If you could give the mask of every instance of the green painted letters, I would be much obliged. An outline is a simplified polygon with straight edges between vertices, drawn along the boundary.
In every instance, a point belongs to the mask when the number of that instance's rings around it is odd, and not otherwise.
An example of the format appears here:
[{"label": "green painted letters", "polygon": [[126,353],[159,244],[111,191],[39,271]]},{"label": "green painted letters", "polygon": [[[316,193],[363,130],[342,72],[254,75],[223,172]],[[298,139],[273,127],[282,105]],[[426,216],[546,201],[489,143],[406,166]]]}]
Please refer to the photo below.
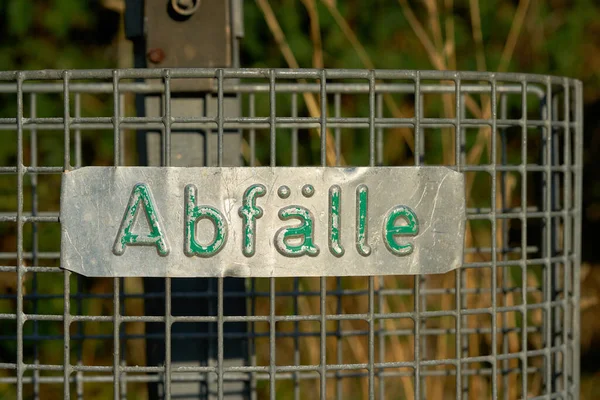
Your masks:
[{"label": "green painted letters", "polygon": [[[276,232],[274,240],[275,246],[278,252],[284,256],[293,257],[298,257],[306,254],[313,257],[319,254],[319,247],[314,243],[313,230],[314,219],[310,211],[302,206],[293,205],[281,209],[278,214],[281,220],[287,220],[293,218],[298,219],[302,222],[299,226],[285,227],[281,228]],[[300,239],[299,244],[292,244],[288,242],[295,239]]]},{"label": "green painted letters", "polygon": [[340,216],[341,214],[341,189],[338,185],[334,185],[329,190],[329,212],[330,216],[329,223],[329,247],[330,251],[334,256],[339,257],[343,256],[345,251],[340,242],[341,220]]},{"label": "green painted letters", "polygon": [[[413,210],[407,206],[400,205],[393,208],[389,211],[384,221],[384,231],[383,235],[385,244],[389,251],[395,255],[402,256],[411,254],[413,250],[413,245],[409,243],[399,244],[396,240],[396,236],[416,236],[419,231],[419,225],[417,217]],[[402,218],[408,223],[405,225],[396,226],[396,222],[398,218]]]},{"label": "green painted letters", "polygon": [[[168,255],[170,250],[152,195],[148,185],[139,183],[133,189],[118,232],[113,247],[113,253],[118,256],[123,255],[127,245],[146,246],[155,246],[159,255],[164,256]],[[140,202],[142,203],[145,216],[151,232],[147,235],[140,235],[133,233],[132,229],[137,218]]]},{"label": "green painted letters", "polygon": [[371,253],[371,247],[367,244],[368,236],[367,216],[368,210],[368,186],[362,184],[357,187],[356,192],[356,245],[358,253],[364,256],[369,256]]},{"label": "green painted letters", "polygon": [[[223,247],[227,239],[227,225],[224,217],[219,210],[213,207],[205,205],[196,206],[198,190],[195,185],[186,185],[185,192],[184,239],[184,253],[188,256],[211,257],[218,253]],[[212,222],[215,232],[212,242],[206,245],[202,245],[197,242],[196,237],[197,222],[202,219],[208,219]]]},{"label": "green painted letters", "polygon": [[256,206],[256,198],[264,196],[266,193],[266,189],[264,185],[260,184],[254,184],[246,189],[243,196],[243,205],[238,209],[239,216],[243,218],[243,236],[242,251],[245,256],[249,257],[253,256],[255,252],[256,232],[256,219],[261,218],[263,214],[262,208]]}]

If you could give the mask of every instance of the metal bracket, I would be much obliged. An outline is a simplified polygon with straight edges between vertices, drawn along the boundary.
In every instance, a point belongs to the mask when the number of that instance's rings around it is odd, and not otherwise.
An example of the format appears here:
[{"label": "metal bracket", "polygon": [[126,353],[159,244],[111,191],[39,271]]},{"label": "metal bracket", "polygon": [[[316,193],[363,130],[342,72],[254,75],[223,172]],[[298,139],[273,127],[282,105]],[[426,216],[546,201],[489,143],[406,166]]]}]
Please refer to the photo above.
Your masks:
[{"label": "metal bracket", "polygon": [[[144,9],[145,17],[145,28],[147,66],[151,68],[190,67],[233,67],[233,49],[231,23],[230,2],[221,0],[146,0]],[[172,89],[176,91],[188,91],[211,90],[215,87],[212,80],[173,81]]]},{"label": "metal bracket", "polygon": [[[126,36],[134,42],[135,68],[239,67],[238,42],[243,35],[242,0],[140,0],[127,0],[126,17]],[[217,365],[217,324],[181,323],[173,325],[171,333],[182,337],[171,341],[171,366],[184,366]],[[171,130],[171,166],[190,167],[216,166],[218,152],[217,128],[212,127]],[[215,79],[173,79],[170,86],[171,94],[170,107],[172,116],[216,116],[218,103]],[[184,296],[172,296],[171,314],[186,316],[217,316],[216,299],[217,279],[192,278],[171,280],[171,292]],[[217,397],[217,388],[211,374],[200,374],[198,379],[171,383],[170,394],[179,399],[212,399]],[[160,131],[139,131],[138,138],[140,165],[158,166],[164,165]],[[223,138],[223,166],[241,166],[241,130],[225,130]],[[162,116],[165,105],[162,93],[149,93],[137,96],[136,103],[138,116]],[[247,339],[241,338],[227,341],[224,365],[247,365],[250,358]],[[234,381],[226,381],[223,388],[226,400],[250,399],[252,384],[249,379],[238,379]],[[148,365],[160,365],[165,362],[165,339],[147,339]],[[246,315],[246,297],[228,298],[223,311],[224,315]],[[159,296],[151,296],[145,300],[146,315],[165,313],[165,301]],[[223,110],[226,116],[240,116],[239,97],[226,95],[223,100]],[[165,280],[158,278],[144,278],[144,287],[147,294],[159,294],[165,292]],[[245,280],[229,278],[224,280],[224,292],[245,292]],[[149,398],[163,399],[165,387],[159,382],[149,384]],[[240,337],[248,330],[245,323],[225,324],[224,330]],[[147,324],[146,334],[160,336],[164,331],[162,324]]]}]

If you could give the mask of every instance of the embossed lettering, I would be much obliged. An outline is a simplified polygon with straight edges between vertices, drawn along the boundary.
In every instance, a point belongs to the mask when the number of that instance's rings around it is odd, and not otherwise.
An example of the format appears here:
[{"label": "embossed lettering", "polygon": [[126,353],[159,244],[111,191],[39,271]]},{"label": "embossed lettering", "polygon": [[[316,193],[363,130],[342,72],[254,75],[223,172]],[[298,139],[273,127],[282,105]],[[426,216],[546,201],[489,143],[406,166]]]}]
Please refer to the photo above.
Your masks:
[{"label": "embossed lettering", "polygon": [[[281,228],[277,231],[274,238],[275,246],[278,252],[285,256],[294,257],[298,257],[303,255],[316,256],[319,254],[319,248],[314,242],[313,231],[314,219],[312,214],[307,208],[297,205],[293,205],[281,209],[278,214],[281,220],[296,219],[300,220],[301,224],[297,226],[289,226]],[[293,240],[299,243],[289,243]]]},{"label": "embossed lettering", "polygon": [[263,208],[256,206],[256,198],[264,196],[266,193],[266,189],[264,185],[260,184],[256,184],[247,188],[243,196],[243,204],[239,209],[238,213],[243,219],[243,236],[242,251],[245,256],[249,257],[253,256],[255,252],[256,232],[256,219],[261,218],[263,214]]},{"label": "embossed lettering", "polygon": [[[227,225],[224,217],[221,212],[212,206],[204,205],[197,206],[197,195],[198,191],[195,185],[190,184],[186,186],[185,190],[184,239],[184,253],[188,256],[210,257],[215,255],[222,249],[226,242],[227,238]],[[199,244],[196,239],[196,232],[198,220],[207,219],[212,222],[214,229],[214,236],[212,242],[206,245]]]},{"label": "embossed lettering", "polygon": [[341,220],[341,189],[338,185],[334,185],[329,190],[329,213],[330,217],[329,222],[329,247],[330,251],[334,256],[339,257],[344,255],[345,251],[340,242]]},{"label": "embossed lettering", "polygon": [[[413,250],[413,245],[410,243],[399,243],[395,240],[397,236],[416,236],[419,231],[419,225],[417,217],[413,210],[407,206],[400,205],[393,208],[389,211],[385,219],[383,227],[383,236],[385,245],[391,253],[399,256],[403,256],[411,254]],[[396,225],[396,221],[401,218],[406,221],[406,225]]]},{"label": "embossed lettering", "polygon": [[[159,255],[163,256],[167,256],[170,250],[165,234],[149,187],[145,184],[136,184],[133,189],[118,232],[113,247],[113,253],[119,256],[124,254],[125,249],[127,245],[146,246],[155,246]],[[146,220],[150,229],[150,233],[146,235],[135,234],[132,230],[138,214],[140,203],[142,204]]]},{"label": "embossed lettering", "polygon": [[358,253],[364,256],[369,256],[371,253],[371,247],[367,244],[368,236],[367,216],[368,210],[368,187],[361,183],[356,190],[356,245]]}]

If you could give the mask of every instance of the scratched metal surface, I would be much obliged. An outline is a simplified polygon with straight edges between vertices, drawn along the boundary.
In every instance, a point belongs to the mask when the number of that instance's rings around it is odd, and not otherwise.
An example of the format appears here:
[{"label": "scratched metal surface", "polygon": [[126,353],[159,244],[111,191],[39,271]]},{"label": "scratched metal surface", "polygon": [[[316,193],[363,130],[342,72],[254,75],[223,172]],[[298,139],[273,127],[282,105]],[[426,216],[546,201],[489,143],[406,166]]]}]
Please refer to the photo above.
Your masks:
[{"label": "scratched metal surface", "polygon": [[[443,273],[456,268],[462,263],[465,211],[463,174],[444,167],[364,167],[354,168],[286,167],[238,168],[88,167],[64,173],[61,194],[62,260],[64,268],[88,276],[133,276],[208,277],[231,276],[244,277],[394,275]],[[144,183],[151,192],[162,235],[167,242],[168,254],[162,256],[154,245],[130,244],[119,255],[113,250],[134,186]],[[210,256],[187,256],[184,251],[185,211],[184,188],[193,183],[198,189],[197,204],[215,207],[225,218],[225,243]],[[311,212],[312,227],[308,237],[313,238],[317,254],[287,254],[281,251],[286,247],[276,240],[277,232],[285,226],[297,226],[303,222],[296,217],[286,221],[279,217],[280,210],[297,204]],[[395,241],[412,245],[411,254],[397,255],[388,250],[385,226],[390,210],[403,205],[412,208],[418,218],[418,233],[414,236],[398,236]],[[252,256],[242,254],[245,239],[240,211],[245,191],[253,185],[264,185],[266,192],[255,200],[263,215],[255,220],[255,250]],[[334,245],[329,232],[333,213],[329,212],[329,190],[337,184],[341,190],[340,241],[345,253],[337,257],[329,248]],[[357,188],[361,185],[367,186],[366,239],[359,241]],[[212,222],[200,220],[198,224],[197,242],[208,245],[216,234]],[[149,222],[144,216],[144,205],[140,203],[132,232],[144,236],[150,231]],[[360,254],[357,246],[370,246],[370,254]],[[307,185],[312,185],[314,193],[303,193]],[[277,194],[285,189],[289,191],[287,196]],[[398,220],[397,225],[407,225]]]}]

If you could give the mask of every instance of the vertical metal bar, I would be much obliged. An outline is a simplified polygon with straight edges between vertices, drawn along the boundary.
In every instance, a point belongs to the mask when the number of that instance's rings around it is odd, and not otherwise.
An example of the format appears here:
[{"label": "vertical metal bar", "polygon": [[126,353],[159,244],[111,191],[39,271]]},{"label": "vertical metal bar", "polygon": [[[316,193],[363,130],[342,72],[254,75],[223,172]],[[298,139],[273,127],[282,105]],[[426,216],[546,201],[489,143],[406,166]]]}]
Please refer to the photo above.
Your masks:
[{"label": "vertical metal bar", "polygon": [[[125,148],[126,140],[124,140],[122,136],[123,136],[121,132],[119,132],[119,156],[120,154],[119,160],[119,164],[121,165],[125,165],[125,158],[126,150]],[[119,108],[120,114],[118,114],[122,117],[125,116],[126,112],[125,105],[125,96],[124,94],[119,92]]]},{"label": "vertical metal bar", "polygon": [[[455,310],[456,314],[455,321],[455,355],[457,359],[456,368],[456,378],[455,383],[456,389],[455,396],[457,400],[462,399],[462,390],[461,386],[462,380],[462,356],[461,352],[462,332],[462,319],[461,292],[462,284],[461,279],[462,265],[455,271]],[[458,171],[461,172],[463,168],[462,158],[461,156],[464,148],[461,142],[462,132],[462,128],[461,124],[463,103],[462,98],[461,80],[458,75],[455,81],[455,114],[456,118],[455,125],[455,163]]]},{"label": "vertical metal bar", "polygon": [[422,109],[423,102],[422,104],[421,84],[420,71],[416,71],[415,82],[415,127],[414,125],[415,133],[415,142],[414,146],[415,150],[415,166],[421,165],[422,161],[422,143],[421,121],[423,112]]},{"label": "vertical metal bar", "polygon": [[[38,255],[39,247],[38,223],[32,221],[32,265],[36,267],[39,263]],[[38,215],[38,175],[34,172],[30,177],[31,181],[32,213],[34,217]],[[34,124],[31,128],[30,157],[30,165],[37,168],[37,129]],[[38,275],[35,271],[32,277],[33,311],[34,315],[39,313],[38,302]],[[40,395],[40,373],[39,369],[35,369],[32,376],[33,382],[33,399],[39,399]],[[36,118],[37,114],[37,102],[36,93],[30,93],[30,114],[31,118]],[[39,346],[36,340],[34,343],[34,364],[39,366]],[[33,335],[37,338],[39,334],[39,322],[37,319],[33,321]]]},{"label": "vertical metal bar", "polygon": [[552,158],[552,147],[553,147],[551,130],[552,110],[551,105],[552,91],[549,79],[546,79],[546,85],[545,108],[546,113],[544,117],[544,160],[545,174],[543,182],[545,183],[544,188],[544,242],[545,246],[544,253],[544,280],[543,284],[544,300],[544,360],[545,392],[546,396],[550,396],[552,388],[552,372],[551,357],[552,337],[551,316],[552,278],[551,268],[552,246],[552,229],[551,219],[552,197],[552,174],[551,170]]},{"label": "vertical metal bar", "polygon": [[[291,164],[293,167],[298,166],[298,128],[293,126],[291,134]],[[298,106],[297,101],[298,103],[297,93],[292,93],[291,98],[291,111],[292,117],[298,117]]]},{"label": "vertical metal bar", "polygon": [[492,305],[492,354],[493,358],[492,369],[492,399],[498,399],[497,386],[497,320],[496,316],[498,311],[497,306],[497,225],[497,211],[496,207],[497,183],[497,154],[496,150],[497,146],[497,83],[495,75],[492,75],[491,82],[491,111],[492,121],[491,144],[492,183],[491,194],[491,205],[492,253],[491,289]]},{"label": "vertical metal bar", "polygon": [[17,82],[17,166],[17,210],[16,214],[17,220],[17,271],[16,289],[17,293],[16,304],[16,320],[17,324],[16,331],[17,341],[16,368],[17,400],[23,400],[23,376],[25,369],[23,355],[23,326],[25,322],[23,303],[23,289],[22,285],[24,272],[23,267],[23,218],[24,188],[23,181],[25,172],[23,162],[24,155],[23,150],[23,86],[24,76],[22,72],[18,72],[16,76]]},{"label": "vertical metal bar", "polygon": [[[114,278],[113,282],[113,369],[114,378],[113,385],[113,395],[114,399],[120,398],[120,374],[121,370],[120,365],[120,326],[121,322],[120,315],[120,302],[121,282],[120,278]],[[119,91],[118,87],[119,83],[119,70],[113,71],[113,128],[114,148],[113,150],[115,167],[119,166],[121,158],[121,149],[120,124],[121,120]]]},{"label": "vertical metal bar", "polygon": [[[299,321],[295,319],[294,324],[294,335],[293,339],[294,343],[294,365],[300,365],[301,360],[300,355],[300,345],[299,340],[300,336]],[[300,280],[297,276],[294,280],[293,290],[297,294],[293,296],[293,305],[294,315],[299,315],[299,307],[298,300],[300,285],[299,286]],[[299,371],[293,371],[294,389],[294,400],[300,400],[300,376]]]},{"label": "vertical metal bar", "polygon": [[[460,164],[462,169],[464,170],[468,168],[467,162],[466,145],[466,129],[461,125],[457,130],[460,137],[460,145],[461,149],[460,154]],[[468,335],[463,335],[460,347],[456,349],[461,353],[461,369],[462,367],[462,358],[467,358],[469,355],[468,345],[469,347]],[[469,388],[468,375],[463,373],[460,384],[462,387],[461,396],[465,398],[469,398]],[[460,267],[457,271],[460,288],[467,288],[467,279],[466,270]],[[466,93],[460,93],[461,101],[459,105],[460,113],[460,119],[463,120],[466,118],[466,101],[465,99]],[[465,295],[461,291],[460,298],[460,308],[465,310],[468,306]],[[468,315],[461,314],[460,321],[461,326],[468,326]]]},{"label": "vertical metal bar", "polygon": [[[72,368],[70,361],[70,326],[71,322],[70,301],[70,271],[64,270],[64,288],[63,333],[64,338],[63,359],[63,396],[65,400],[70,399],[70,377]],[[63,103],[64,113],[63,117],[64,129],[64,161],[63,168],[66,172],[71,169],[70,162],[70,110],[69,89],[70,71],[65,71],[63,75]]]},{"label": "vertical metal bar", "polygon": [[575,88],[575,141],[574,145],[575,167],[576,178],[575,185],[574,202],[575,206],[573,210],[575,236],[574,241],[573,275],[574,291],[572,299],[574,332],[573,333],[573,386],[572,393],[578,398],[580,391],[580,314],[580,282],[581,248],[582,242],[581,238],[582,216],[583,158],[583,100],[582,85],[580,81],[574,82]]},{"label": "vertical metal bar", "polygon": [[[380,166],[383,165],[383,127],[377,127],[376,132],[376,165]],[[377,118],[383,118],[383,94],[377,94],[376,97]]]},{"label": "vertical metal bar", "polygon": [[375,283],[373,276],[369,276],[368,285],[368,322],[369,326],[368,347],[368,396],[369,400],[375,400],[375,350],[374,339],[375,329],[374,325],[375,321],[374,287]]},{"label": "vertical metal bar", "polygon": [[528,351],[528,316],[527,307],[528,303],[527,290],[528,264],[527,265],[528,227],[528,219],[527,208],[528,198],[527,193],[528,177],[527,172],[528,130],[527,113],[528,115],[527,100],[528,83],[525,79],[522,83],[521,92],[522,115],[521,118],[521,161],[520,165],[521,171],[521,264],[521,279],[522,305],[521,314],[522,318],[521,355],[521,369],[522,373],[521,377],[522,395],[524,397],[528,395],[528,378],[527,374],[528,368],[528,359],[527,355]]},{"label": "vertical metal bar", "polygon": [[[555,348],[561,348],[559,332],[564,329],[561,325],[561,310],[559,305],[553,305],[560,292],[560,262],[556,261],[552,261],[551,275],[551,302],[550,317],[552,321],[552,343],[551,347],[552,369],[552,393],[559,392],[560,362],[559,358],[560,350],[556,353]],[[551,253],[553,258],[560,253],[560,222],[559,218],[552,216],[551,221],[552,248]],[[552,175],[552,199],[551,212],[560,210],[560,173],[553,170]],[[551,129],[552,139],[552,159],[551,163],[552,167],[560,165],[560,146],[559,129],[553,124]],[[559,117],[558,102],[561,94],[556,93],[551,100],[552,110],[552,121],[558,121]]]},{"label": "vertical metal bar", "polygon": [[218,131],[217,146],[217,165],[222,168],[223,164],[223,143],[224,115],[224,111],[223,74],[223,70],[218,68],[217,73],[217,86],[218,90],[217,99],[217,127]]},{"label": "vertical metal bar", "polygon": [[[386,338],[385,333],[386,332],[385,323],[386,320],[383,318],[378,319],[378,331],[377,333],[379,344],[378,348],[379,352],[379,363],[386,363],[386,351],[385,342]],[[379,288],[377,296],[378,300],[378,312],[382,313],[384,309],[385,295],[381,294],[381,289],[385,288],[385,280],[383,276],[378,277],[379,283]],[[386,371],[382,368],[377,371],[379,392],[378,393],[378,398],[386,398],[385,393],[385,377],[384,372]]]},{"label": "vertical metal bar", "polygon": [[[300,344],[299,340],[300,334],[299,320],[294,320],[294,335],[293,339],[294,343],[294,365],[300,365],[301,360],[300,355]],[[298,128],[292,128],[291,145],[291,166],[294,167],[298,166]],[[300,287],[300,278],[294,277],[293,280],[293,289],[296,294],[293,298],[293,305],[294,315],[299,315],[299,310],[298,295]],[[299,371],[293,371],[294,397],[295,400],[300,400],[300,376]],[[293,92],[291,99],[291,113],[292,117],[298,117],[298,99],[297,93]]]},{"label": "vertical metal bar", "polygon": [[223,304],[224,296],[224,278],[220,276],[217,280],[218,289],[217,290],[218,303],[217,308],[217,338],[218,342],[217,347],[218,354],[217,369],[217,374],[218,384],[217,382],[218,399],[222,400],[224,396],[224,325],[224,308]]},{"label": "vertical metal bar", "polygon": [[[217,295],[218,299],[217,310],[217,359],[217,383],[218,399],[222,400],[224,396],[224,378],[223,374],[224,354],[224,317],[223,302],[224,292],[223,277],[217,278]],[[218,99],[217,97],[217,117],[218,139],[217,158],[219,167],[223,167],[223,137],[224,119],[223,102],[224,98],[223,93],[223,70],[218,68],[217,73]]]},{"label": "vertical metal bar", "polygon": [[[171,331],[173,322],[172,317],[172,279],[167,277],[165,281],[165,369],[164,396],[165,400],[171,400],[172,360],[172,344]],[[172,122],[171,113],[171,101],[170,74],[168,68],[163,71],[164,85],[164,114],[163,119],[164,129],[163,166],[167,167],[171,165],[171,126]],[[207,134],[207,141],[209,136]]]},{"label": "vertical metal bar", "polygon": [[[291,166],[294,167],[298,166],[298,128],[293,126],[291,134]],[[300,344],[299,340],[300,336],[300,331],[299,320],[294,320],[294,335],[293,339],[294,343],[294,365],[300,365],[301,360],[300,355]],[[299,305],[298,300],[300,285],[300,278],[294,277],[293,280],[293,290],[297,294],[293,296],[293,305],[294,315],[299,315]],[[299,400],[300,398],[300,375],[299,371],[293,371],[294,399]],[[291,117],[298,117],[298,95],[294,92],[291,96]]]},{"label": "vertical metal bar", "polygon": [[[342,325],[340,319],[334,323],[336,323],[336,361],[340,366],[343,362],[342,351],[343,353],[343,346]],[[336,166],[340,166],[341,152],[341,128],[337,126],[334,129],[335,151],[335,162]],[[336,311],[339,315],[343,312],[342,303],[343,296],[341,292],[343,288],[341,277],[336,277],[337,304]],[[342,381],[343,380],[341,372],[336,370],[335,372],[336,386],[336,399],[338,400],[342,399],[343,390]],[[341,117],[341,94],[337,92],[334,95],[334,116],[337,118]]]},{"label": "vertical metal bar", "polygon": [[[378,329],[377,334],[379,343],[379,363],[385,363],[385,338],[384,334],[385,330],[385,319],[381,318],[378,321]],[[383,164],[383,128],[379,127],[377,129],[377,157],[376,164],[381,166]],[[381,294],[381,289],[385,287],[385,280],[383,276],[378,276],[378,289],[377,293],[378,303],[378,312],[382,313],[384,309],[384,304],[385,296]],[[379,393],[378,391],[378,398],[385,398],[385,380],[384,369],[379,369],[377,373]],[[376,94],[376,118],[383,118],[383,94]]]},{"label": "vertical metal bar", "polygon": [[568,336],[571,318],[571,314],[569,304],[569,292],[571,285],[571,261],[570,257],[571,251],[571,223],[569,214],[571,207],[571,156],[570,107],[570,88],[568,80],[565,78],[563,82],[564,102],[563,106],[564,118],[564,160],[563,164],[565,167],[564,175],[563,200],[563,269],[563,296],[562,301],[563,321],[560,321],[562,328],[562,372],[563,384],[562,390],[565,398],[567,398],[569,382],[568,367],[569,369],[568,358],[569,349],[568,342]]},{"label": "vertical metal bar", "polygon": [[[334,130],[335,143],[336,161],[336,166],[340,166],[341,154],[341,129],[338,125]],[[336,117],[341,117],[341,93],[334,93],[334,105],[335,113]]]},{"label": "vertical metal bar", "polygon": [[[414,362],[413,366],[414,372],[414,400],[421,400],[421,390],[420,379],[421,375],[420,364],[420,360],[421,356],[420,351],[420,276],[415,274],[413,284],[414,294],[413,298],[414,304],[414,310],[415,316],[413,320],[414,332]],[[422,161],[422,156],[421,152],[422,146],[422,134],[420,125],[422,117],[422,100],[420,76],[420,72],[417,70],[415,80],[415,166],[419,166]]]},{"label": "vertical metal bar", "polygon": [[[327,332],[326,317],[327,312],[326,307],[326,294],[327,277],[320,277],[320,399],[324,400],[327,398],[326,387],[327,370],[326,369],[326,336]],[[326,71],[322,69],[320,83],[320,120],[321,142],[321,166],[326,167],[327,163],[326,153],[327,149],[327,107],[326,84]]]},{"label": "vertical metal bar", "polygon": [[[81,168],[81,129],[77,127],[74,131],[75,161],[75,168]],[[84,280],[82,275],[77,274],[77,284],[76,301],[78,313],[82,316],[84,313],[83,308],[82,295],[81,291],[83,290]],[[84,394],[83,371],[78,370],[75,374],[76,391],[77,399],[79,400],[83,400]],[[81,118],[81,93],[77,92],[74,95],[75,118]],[[79,366],[83,365],[83,339],[82,339],[77,349],[77,365]],[[84,337],[84,325],[83,321],[77,321],[77,332],[80,338]]]},{"label": "vertical metal bar", "polygon": [[275,71],[271,70],[269,74],[269,96],[270,112],[269,116],[270,130],[270,166],[276,166],[276,103],[275,80]]},{"label": "vertical metal bar", "polygon": [[[368,395],[370,400],[375,399],[375,383],[374,379],[375,369],[375,362],[374,358],[375,354],[374,343],[375,320],[374,316],[375,312],[374,305],[374,286],[375,284],[373,276],[369,276],[368,287],[368,322],[369,326],[368,347]],[[369,166],[375,167],[376,147],[375,122],[376,105],[375,100],[375,74],[372,69],[369,74],[369,161]]]},{"label": "vertical metal bar", "polygon": [[419,276],[415,274],[414,281],[414,295],[413,299],[414,303],[414,310],[415,316],[413,320],[414,328],[414,364],[413,364],[415,380],[414,389],[414,400],[421,400],[421,376],[420,361],[421,359],[420,348],[421,350],[420,341],[420,292]]},{"label": "vertical metal bar", "polygon": [[[420,303],[418,323],[422,331],[427,331],[426,318],[420,316],[421,311],[427,311],[427,279],[426,275],[418,275],[419,292],[420,294],[415,301],[420,301]],[[427,344],[427,335],[420,334],[418,340],[420,348],[420,360],[427,360],[429,351]],[[427,399],[427,381],[426,376],[427,370],[421,370],[419,377],[421,381],[421,386],[420,390],[421,398]]]},{"label": "vertical metal bar", "polygon": [[[275,301],[276,299],[275,278],[269,277],[269,284],[270,288],[269,295],[269,300],[270,304],[269,311],[269,346],[270,350],[269,359],[269,368],[270,400],[276,400],[276,336],[275,313]],[[270,167],[276,166],[276,104],[275,81],[275,71],[271,69],[269,77],[269,90],[270,112],[269,116],[270,120]]]},{"label": "vertical metal bar", "polygon": [[[501,328],[502,336],[502,355],[509,354],[510,350],[509,346],[508,313],[503,311]],[[510,370],[509,372],[510,362],[507,358],[502,361],[502,392],[504,400],[508,400],[509,390],[509,380]],[[505,211],[511,205],[506,203],[507,197],[506,189],[507,175],[507,171],[500,171],[500,203],[501,213],[505,213]],[[509,223],[508,219],[504,218],[501,220],[502,244],[501,252],[502,256],[501,261],[507,261],[506,257],[509,239],[508,235]],[[500,162],[502,166],[507,165],[507,127],[500,128],[501,141],[500,145],[501,153],[501,157]],[[508,306],[506,300],[510,289],[509,272],[509,267],[505,267],[502,271],[502,286],[503,306]],[[507,119],[507,99],[506,94],[500,94],[500,119]]]},{"label": "vertical metal bar", "polygon": [[326,287],[327,277],[320,277],[320,399],[325,400],[327,399],[327,392],[326,379],[327,370],[326,353],[327,349],[326,342],[327,336],[326,313],[327,315],[326,306]]},{"label": "vertical metal bar", "polygon": [[[120,354],[119,366],[120,376],[120,399],[127,398],[127,385],[128,379],[127,372],[122,369],[126,366],[126,351],[122,351]],[[120,316],[126,316],[125,299],[126,291],[125,278],[121,277],[119,280],[120,289],[119,293],[120,299],[124,299],[120,303]],[[120,347],[127,349],[127,334],[124,330],[120,330]],[[121,155],[120,160],[123,164],[123,145],[121,145]],[[125,114],[123,106],[121,108],[121,117]],[[121,95],[121,106],[124,100]],[[121,141],[122,144],[125,141]]]},{"label": "vertical metal bar", "polygon": [[[426,311],[427,307],[427,303],[426,299],[427,295],[427,283],[426,276],[422,275],[418,275],[419,294],[415,299],[415,303],[420,302],[421,303],[417,313],[416,323],[419,325],[419,333],[415,339],[420,348],[419,361],[419,368],[420,394],[421,398],[427,398],[426,383],[425,375],[421,371],[420,360],[427,358],[427,351],[426,336],[420,334],[421,328],[426,329],[426,320],[420,314],[421,311]],[[419,152],[419,158],[421,163],[425,163],[425,130],[421,128],[419,133],[421,137]],[[419,102],[420,118],[424,118],[424,98],[421,94],[419,97]]]},{"label": "vertical metal bar", "polygon": [[376,154],[376,144],[375,121],[376,106],[375,99],[375,76],[374,71],[371,70],[369,74],[369,164],[371,167],[375,166]]},{"label": "vertical metal bar", "polygon": [[[82,164],[82,151],[81,134],[81,130],[78,126],[74,131],[74,143],[75,149],[74,153],[75,157],[75,167],[80,168]],[[81,93],[75,93],[74,96],[75,118],[81,118]]]},{"label": "vertical metal bar", "polygon": [[[114,278],[113,282],[113,369],[114,378],[113,385],[113,398],[117,400],[120,396],[120,345],[120,299],[121,283],[120,278]],[[113,71],[113,115],[114,161],[115,167],[119,166],[121,156],[120,139],[120,125],[121,119],[119,103],[119,70]]]},{"label": "vertical metal bar", "polygon": [[[256,333],[255,322],[250,322],[250,354],[252,362],[251,365],[256,365]],[[252,167],[256,166],[256,155],[255,136],[256,138],[255,130],[252,124],[249,131],[250,149],[250,166]],[[250,285],[251,289],[249,294],[251,302],[251,315],[256,315],[256,278],[250,278]],[[257,396],[256,392],[257,372],[251,372],[250,395],[250,400],[256,400]],[[250,118],[255,116],[255,97],[254,93],[250,93],[248,97],[249,104],[248,105]]]},{"label": "vertical metal bar", "polygon": [[[256,166],[256,131],[252,124],[251,126],[249,131],[250,161],[250,166]],[[249,117],[255,117],[255,93],[250,93],[248,97],[249,103]]]},{"label": "vertical metal bar", "polygon": [[171,113],[171,89],[170,70],[165,69],[163,73],[164,85],[164,114],[163,118],[164,130],[164,166],[171,166],[171,126],[172,122]]},{"label": "vertical metal bar", "polygon": [[327,113],[326,83],[326,71],[322,69],[320,80],[320,143],[320,154],[321,166],[327,166],[327,161],[326,157],[327,153],[327,129],[326,125]]},{"label": "vertical metal bar", "polygon": [[269,394],[271,400],[276,400],[276,334],[275,317],[276,297],[275,278],[269,278],[269,325],[270,329],[269,334],[269,381],[270,387]]}]

